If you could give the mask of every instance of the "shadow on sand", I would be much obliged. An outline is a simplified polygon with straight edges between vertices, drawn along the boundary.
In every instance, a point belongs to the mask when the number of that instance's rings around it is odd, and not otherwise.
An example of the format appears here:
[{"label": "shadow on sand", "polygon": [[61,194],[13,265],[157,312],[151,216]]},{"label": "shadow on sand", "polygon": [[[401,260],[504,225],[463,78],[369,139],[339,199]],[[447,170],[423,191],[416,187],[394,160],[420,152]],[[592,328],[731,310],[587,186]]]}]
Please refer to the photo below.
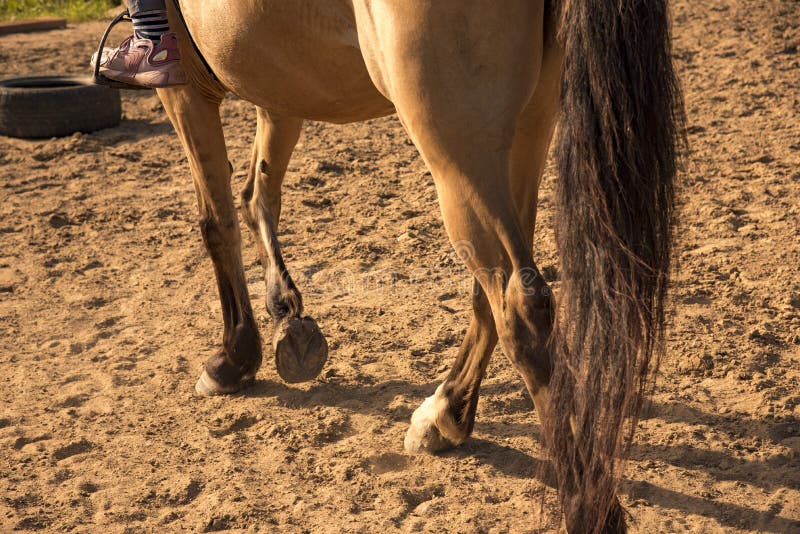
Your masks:
[{"label": "shadow on sand", "polygon": [[[364,414],[384,416],[396,421],[408,421],[414,406],[389,408],[390,403],[397,395],[421,399],[432,393],[438,383],[417,384],[399,379],[365,385],[359,376],[357,381],[332,381],[317,383],[306,389],[296,389],[274,380],[260,380],[239,394],[248,397],[274,398],[287,407],[298,408],[316,405],[348,408]],[[719,481],[732,480],[757,485],[767,490],[800,486],[800,466],[796,459],[780,456],[761,462],[742,461],[724,452],[699,449],[688,445],[658,446],[639,443],[632,449],[632,459],[639,460],[655,458],[679,468],[703,471]],[[624,485],[630,499],[643,499],[654,505],[714,519],[726,527],[755,529],[760,531],[780,533],[800,531],[800,522],[779,517],[780,507],[765,511],[683,494],[644,481],[626,480]],[[515,448],[488,439],[471,438],[463,445],[442,455],[451,458],[472,458],[495,469],[507,476],[518,478],[539,478],[551,490],[556,486],[548,463]],[[749,421],[707,413],[678,403],[652,403],[647,414],[648,419],[658,418],[666,421],[709,425],[718,431],[741,435],[744,427],[751,436],[777,441],[793,435],[797,421]],[[496,434],[498,438],[525,436],[541,441],[541,428],[536,424],[479,422],[477,426],[481,434]],[[720,465],[733,465],[736,469],[724,469]]]}]

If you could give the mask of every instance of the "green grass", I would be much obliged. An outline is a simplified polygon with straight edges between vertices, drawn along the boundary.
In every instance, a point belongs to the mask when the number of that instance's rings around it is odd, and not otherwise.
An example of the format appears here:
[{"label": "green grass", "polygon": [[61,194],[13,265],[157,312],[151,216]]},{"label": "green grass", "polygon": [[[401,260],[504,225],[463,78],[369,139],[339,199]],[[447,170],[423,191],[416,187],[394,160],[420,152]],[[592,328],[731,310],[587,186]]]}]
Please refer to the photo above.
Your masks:
[{"label": "green grass", "polygon": [[54,17],[65,18],[71,21],[80,21],[105,18],[107,10],[120,4],[119,0],[0,0],[0,21],[20,20],[44,17]]}]

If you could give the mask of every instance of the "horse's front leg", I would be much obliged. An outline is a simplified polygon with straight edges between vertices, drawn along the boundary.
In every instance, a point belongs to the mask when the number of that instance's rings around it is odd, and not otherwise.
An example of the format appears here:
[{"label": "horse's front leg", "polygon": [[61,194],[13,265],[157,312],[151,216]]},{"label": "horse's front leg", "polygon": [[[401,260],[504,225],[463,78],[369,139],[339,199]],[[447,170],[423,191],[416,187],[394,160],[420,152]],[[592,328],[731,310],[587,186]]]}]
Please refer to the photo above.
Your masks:
[{"label": "horse's front leg", "polygon": [[196,385],[196,390],[201,396],[235,392],[254,378],[262,362],[261,343],[248,294],[241,257],[239,227],[230,186],[231,168],[228,160],[219,113],[220,95],[216,98],[207,97],[192,85],[158,91],[166,111],[180,138],[187,154],[197,194],[202,237],[213,262],[221,300],[224,325],[223,347],[206,362],[204,370]]},{"label": "horse's front leg", "polygon": [[281,208],[281,187],[291,155],[299,137],[303,120],[276,116],[258,108],[258,126],[248,178],[242,193],[241,207],[243,218],[254,235],[265,271],[267,308],[274,322],[273,343],[278,374],[286,381],[292,383],[311,380],[319,374],[327,358],[328,350],[327,342],[313,319],[304,315],[302,298],[284,263],[277,237],[277,229]]}]

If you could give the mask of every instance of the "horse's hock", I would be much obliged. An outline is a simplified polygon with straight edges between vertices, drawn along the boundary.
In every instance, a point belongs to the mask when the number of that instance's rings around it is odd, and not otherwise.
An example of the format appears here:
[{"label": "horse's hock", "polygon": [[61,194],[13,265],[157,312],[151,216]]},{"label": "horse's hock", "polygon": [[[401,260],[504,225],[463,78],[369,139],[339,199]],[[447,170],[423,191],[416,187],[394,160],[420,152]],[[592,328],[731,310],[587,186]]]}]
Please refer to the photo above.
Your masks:
[{"label": "horse's hock", "polygon": [[78,132],[86,133],[118,125],[121,119],[121,104],[119,91],[94,84],[87,78],[72,76],[35,76],[37,77],[14,78],[0,81],[0,135],[23,138],[45,138],[65,136]]}]

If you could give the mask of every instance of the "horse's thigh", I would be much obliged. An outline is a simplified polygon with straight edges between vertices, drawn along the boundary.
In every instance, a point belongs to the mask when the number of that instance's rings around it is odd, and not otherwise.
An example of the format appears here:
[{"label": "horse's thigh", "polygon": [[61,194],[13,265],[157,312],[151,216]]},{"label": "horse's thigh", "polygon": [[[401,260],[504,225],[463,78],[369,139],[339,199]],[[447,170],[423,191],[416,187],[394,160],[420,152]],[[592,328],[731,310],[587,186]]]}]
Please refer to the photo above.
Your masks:
[{"label": "horse's thigh", "polygon": [[495,0],[468,0],[460,2],[363,2],[356,2],[359,38],[366,63],[375,84],[394,104],[406,128],[425,145],[424,156],[429,160],[443,156],[421,138],[432,133],[449,141],[446,145],[459,146],[472,137],[480,137],[484,147],[491,150],[509,148],[516,119],[527,103],[536,85],[542,60],[544,2],[540,0],[508,0],[499,9]]}]

